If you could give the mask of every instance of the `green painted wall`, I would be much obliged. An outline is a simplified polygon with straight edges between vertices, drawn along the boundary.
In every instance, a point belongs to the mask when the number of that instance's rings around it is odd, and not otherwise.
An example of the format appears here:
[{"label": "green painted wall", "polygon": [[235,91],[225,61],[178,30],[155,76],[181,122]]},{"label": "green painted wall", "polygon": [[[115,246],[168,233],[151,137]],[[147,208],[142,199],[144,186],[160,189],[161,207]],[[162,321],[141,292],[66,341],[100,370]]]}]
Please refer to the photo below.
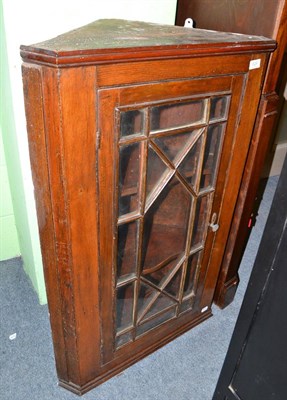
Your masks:
[{"label": "green painted wall", "polygon": [[10,191],[10,187],[8,179],[7,169],[5,157],[4,153],[4,149],[2,137],[2,131],[0,126],[0,261],[16,257],[20,255],[20,250],[14,215],[14,213]]},{"label": "green painted wall", "polygon": [[[10,78],[7,53],[6,42],[2,3],[1,1],[1,18],[0,22],[1,30],[0,34],[1,46],[1,96],[0,123],[9,179],[13,206],[18,235],[20,251],[23,260],[24,268],[30,278],[39,298],[41,304],[46,304],[46,297],[41,256],[37,229],[36,218],[32,215],[34,210],[33,205],[31,209],[31,198],[27,203],[27,196],[25,192],[25,180],[23,179],[19,148],[19,141],[16,133],[15,124],[15,120],[10,82]],[[26,134],[24,125],[22,133]],[[33,189],[29,196],[33,196]],[[6,191],[8,198],[10,194]]]}]

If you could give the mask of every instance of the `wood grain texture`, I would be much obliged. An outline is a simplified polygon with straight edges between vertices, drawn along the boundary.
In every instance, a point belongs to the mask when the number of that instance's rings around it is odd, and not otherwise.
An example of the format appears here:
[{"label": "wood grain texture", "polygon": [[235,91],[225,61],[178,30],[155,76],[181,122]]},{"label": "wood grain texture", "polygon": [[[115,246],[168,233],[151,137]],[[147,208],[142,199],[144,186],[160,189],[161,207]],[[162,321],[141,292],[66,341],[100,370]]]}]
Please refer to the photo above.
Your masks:
[{"label": "wood grain texture", "polygon": [[59,87],[59,76],[56,70],[46,68],[42,70],[42,81],[44,110],[45,132],[47,147],[47,162],[49,173],[50,194],[52,206],[53,224],[53,233],[55,242],[56,258],[56,264],[61,300],[60,304],[62,317],[64,342],[64,350],[66,354],[68,378],[72,381],[76,382],[80,382],[80,374],[78,362],[77,341],[77,336],[75,320],[74,297],[73,291],[74,287],[73,270],[71,250],[70,231],[70,223],[68,209],[69,199],[66,184],[63,147],[62,122]]},{"label": "wood grain texture", "polygon": [[51,326],[55,356],[57,361],[56,365],[58,375],[67,380],[69,380],[67,360],[65,349],[64,326],[62,315],[62,296],[58,273],[58,265],[56,251],[56,243],[54,233],[54,222],[51,195],[50,181],[48,165],[47,142],[45,127],[41,68],[34,66],[23,64],[22,70],[24,91],[25,107],[29,145],[29,149],[37,211],[38,223],[41,245],[47,295],[50,315],[52,316],[50,320]]},{"label": "wood grain texture", "polygon": [[[238,121],[237,132],[233,146],[233,157],[228,168],[230,168],[229,176],[220,212],[220,218],[226,218],[231,222],[236,204],[242,178],[244,167],[250,144],[250,138],[245,137],[244,132],[248,132],[252,131],[253,126],[260,98],[260,85],[264,77],[264,73],[260,76],[252,71],[250,71],[245,83],[245,92],[242,96],[242,104],[241,115],[246,117],[242,120]],[[214,297],[214,292],[212,292],[212,282],[219,276],[221,263],[225,248],[225,244],[229,238],[229,234],[230,224],[228,228],[220,230],[217,240],[214,245],[213,250],[214,255],[211,260],[209,268],[214,271],[214,276],[212,272],[206,277],[204,291],[205,294],[204,299],[207,303]],[[262,65],[266,64],[266,59],[262,58]]]},{"label": "wood grain texture", "polygon": [[215,0],[178,0],[177,7],[177,11],[176,24],[183,27],[185,19],[189,17],[193,19],[196,24],[196,28],[215,30],[225,32],[237,32],[242,34],[259,35],[276,38],[272,35],[276,27],[277,15],[285,0]]},{"label": "wood grain texture", "polygon": [[[222,307],[226,306],[233,300],[239,280],[238,274],[238,268],[245,248],[249,229],[248,222],[250,218],[254,219],[253,210],[253,203],[257,193],[257,185],[253,184],[258,180],[264,161],[264,157],[272,141],[272,137],[269,133],[273,131],[277,119],[278,109],[278,97],[276,93],[273,93],[268,96],[263,96],[260,102],[255,129],[253,134],[252,143],[249,153],[248,162],[245,168],[244,174],[234,216],[233,221],[223,259],[220,275],[215,294],[215,298],[216,304]],[[239,243],[237,238],[246,238]]]},{"label": "wood grain texture", "polygon": [[278,114],[280,101],[279,96],[279,88],[281,72],[284,67],[284,54],[286,50],[287,40],[287,1],[280,1],[280,7],[278,7],[272,37],[277,40],[278,46],[275,52],[270,57],[262,90],[262,95],[254,129],[252,141],[242,182],[234,219],[233,225],[228,242],[216,291],[214,300],[216,304],[223,308],[229,304],[233,299],[236,291],[234,290],[239,281],[238,278],[238,271],[243,254],[252,226],[250,226],[249,221],[255,222],[256,209],[255,201],[262,171],[266,158],[274,140],[276,126],[278,119]]},{"label": "wood grain texture", "polygon": [[[239,52],[230,53],[230,42],[221,43],[216,34],[204,42],[205,56],[201,57],[201,39],[196,43],[188,43],[182,54],[170,45],[164,34],[167,28],[162,28],[162,46],[150,46],[151,60],[132,46],[132,53],[138,62],[130,62],[129,53],[119,51],[122,63],[108,46],[104,51],[106,64],[102,65],[96,49],[84,54],[81,49],[74,47],[72,58],[78,64],[74,67],[66,60],[65,68],[59,65],[45,65],[43,51],[39,50],[39,66],[29,51],[30,64],[25,64],[23,74],[30,147],[46,281],[59,383],[77,394],[81,394],[109,378],[202,321],[211,316],[211,306],[221,263],[228,237],[247,155],[260,94],[267,56],[257,40],[239,45]],[[171,231],[175,229],[187,211],[187,225],[180,264],[181,274],[178,298],[166,293],[165,287],[146,280],[152,271],[159,275],[162,266],[174,260],[173,254],[165,260],[158,260],[158,235],[151,236],[151,227],[154,221],[165,230],[160,236],[162,253],[168,254],[175,244],[170,238]],[[130,276],[117,278],[118,242],[118,227],[137,220],[140,227],[135,241],[140,246],[136,252],[136,271]],[[128,163],[131,176],[138,174],[133,186],[126,188],[125,196],[140,192],[139,209],[119,216],[120,166],[121,147],[141,143],[139,166],[135,165],[138,158],[131,153]],[[187,143],[181,141],[181,135],[196,132],[192,146],[196,147],[200,136],[201,146],[194,157],[198,165],[191,174],[196,174],[197,189],[191,186],[181,167],[168,158],[155,139],[176,138],[171,151],[187,151]],[[133,325],[126,328],[133,338],[123,345],[117,346],[117,290],[127,284],[130,278],[133,283]],[[137,319],[136,297],[143,282],[162,299],[171,301],[175,312],[164,319],[166,309],[159,304],[155,315],[148,316],[148,323],[152,322],[145,332],[141,318]],[[149,181],[158,168],[148,169],[150,153],[148,146],[152,146],[160,162],[168,169],[171,179],[160,183],[151,197],[146,198]],[[131,134],[128,127],[121,128],[123,113],[140,109],[144,118],[142,132]],[[203,219],[204,234],[197,248],[191,249],[192,238],[198,234],[195,217],[196,208],[183,209],[183,200],[192,205],[207,194],[209,200],[197,209],[198,217]],[[192,281],[192,291],[182,310],[190,251],[200,252]],[[223,126],[224,140],[217,150],[209,149],[207,135],[209,128],[216,125]],[[216,118],[211,116],[213,101],[224,98],[227,111]],[[177,126],[175,120],[185,121],[189,114],[184,107],[179,117],[178,109],[187,104],[194,107],[190,124]],[[157,122],[162,127],[152,129],[151,114],[162,109],[162,105],[167,106]],[[216,233],[209,226],[213,213],[219,216],[219,229]],[[260,68],[249,71],[249,64],[254,57],[261,60]],[[170,193],[163,196],[163,207],[156,197],[170,184]],[[155,265],[143,266],[144,256],[148,252]],[[181,187],[177,205],[172,181]],[[154,203],[155,216],[146,224],[146,218]],[[263,39],[265,50],[274,48],[274,42]],[[213,184],[201,183],[213,174],[215,179]],[[201,102],[204,112],[196,119]],[[214,162],[217,151],[218,169]],[[120,300],[132,301],[129,297]],[[119,50],[115,43],[115,53]]]},{"label": "wood grain texture", "polygon": [[[287,0],[230,0],[219,0],[215,2],[211,0],[178,0],[176,25],[182,25],[185,18],[192,17],[196,22],[198,28],[210,29],[268,36],[277,41],[277,49],[270,56],[262,91],[261,105],[258,112],[245,172],[242,180],[240,192],[224,258],[214,300],[221,307],[225,307],[233,300],[239,280],[238,275],[238,270],[243,252],[251,230],[249,225],[250,217],[253,222],[255,213],[254,204],[258,186],[265,159],[274,139],[274,130],[278,116],[279,104],[275,97],[279,95],[279,87],[282,68],[287,68],[283,61],[287,43]],[[273,115],[265,114],[262,109],[272,107]],[[275,100],[277,109],[273,109]],[[266,105],[269,100],[269,106]]]},{"label": "wood grain texture", "polygon": [[98,266],[97,262],[98,256],[98,239],[96,227],[98,223],[97,190],[97,179],[96,144],[97,137],[96,118],[96,112],[97,104],[95,91],[96,87],[96,76],[94,66],[83,69],[66,69],[62,71],[59,78],[60,101],[62,134],[62,152],[64,159],[66,190],[68,194],[67,202],[70,234],[69,242],[71,250],[71,268],[73,276],[73,299],[75,310],[75,325],[77,341],[77,351],[80,355],[79,360],[79,366],[81,382],[86,382],[92,379],[98,369],[98,356],[100,352],[99,321]]}]

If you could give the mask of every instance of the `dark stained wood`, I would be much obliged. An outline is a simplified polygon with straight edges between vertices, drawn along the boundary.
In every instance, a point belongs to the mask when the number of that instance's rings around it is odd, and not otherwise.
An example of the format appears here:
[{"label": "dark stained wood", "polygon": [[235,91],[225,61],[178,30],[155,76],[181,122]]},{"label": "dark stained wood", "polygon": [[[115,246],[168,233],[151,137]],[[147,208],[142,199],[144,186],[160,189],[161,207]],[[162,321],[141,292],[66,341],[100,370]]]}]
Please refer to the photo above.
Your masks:
[{"label": "dark stained wood", "polygon": [[213,398],[214,400],[257,399],[267,400],[271,399],[282,400],[287,397],[286,372],[287,354],[285,343],[287,331],[287,315],[283,309],[287,301],[286,288],[287,271],[286,267],[287,247],[287,158],[286,158],[278,184],[254,265],[251,276],[226,357]]},{"label": "dark stained wood", "polygon": [[274,139],[274,134],[280,108],[279,89],[282,69],[286,68],[286,57],[284,62],[284,54],[287,44],[287,0],[246,0],[242,1],[236,0],[178,0],[176,24],[181,26],[187,17],[193,18],[196,22],[196,27],[199,28],[268,36],[276,40],[278,45],[276,50],[270,57],[263,86],[262,96],[253,133],[253,137],[242,182],[232,226],[223,261],[214,300],[221,307],[225,307],[233,300],[239,280],[238,275],[238,268],[256,215],[255,200],[261,174],[266,157]]},{"label": "dark stained wood", "polygon": [[252,145],[249,152],[248,161],[245,170],[238,199],[236,210],[233,219],[233,223],[229,235],[228,243],[226,247],[215,295],[215,301],[217,305],[224,307],[232,302],[239,282],[238,270],[251,227],[249,223],[251,219],[252,223],[256,218],[253,205],[257,192],[257,187],[256,183],[260,176],[266,153],[272,142],[272,137],[270,134],[273,130],[277,119],[278,111],[278,97],[276,93],[272,93],[268,96],[262,96],[259,107],[252,141]]},{"label": "dark stained wood", "polygon": [[229,32],[236,32],[244,34],[256,35],[260,35],[268,37],[273,37],[273,33],[277,22],[277,16],[284,1],[280,0],[215,0],[178,0],[177,13],[176,21],[177,25],[183,26],[185,19],[189,17],[195,20],[196,24],[196,28],[207,29]]},{"label": "dark stained wood", "polygon": [[[57,369],[60,385],[78,394],[86,392],[209,317],[220,266],[228,238],[251,138],[252,129],[259,101],[269,51],[274,50],[274,41],[263,38],[247,39],[240,35],[210,34],[198,31],[192,40],[184,28],[176,28],[175,38],[170,36],[174,28],[122,21],[101,21],[45,43],[41,47],[29,46],[22,47],[24,88],[31,157],[43,258]],[[123,31],[131,33],[141,32],[137,39],[120,39],[117,35]],[[260,59],[260,67],[249,70],[250,61]],[[119,266],[124,257],[126,272],[122,273]],[[135,47],[135,41],[143,41],[142,46]],[[90,35],[95,26],[97,36]],[[189,162],[185,164],[185,157],[191,157]],[[118,250],[120,239],[123,250]]]}]

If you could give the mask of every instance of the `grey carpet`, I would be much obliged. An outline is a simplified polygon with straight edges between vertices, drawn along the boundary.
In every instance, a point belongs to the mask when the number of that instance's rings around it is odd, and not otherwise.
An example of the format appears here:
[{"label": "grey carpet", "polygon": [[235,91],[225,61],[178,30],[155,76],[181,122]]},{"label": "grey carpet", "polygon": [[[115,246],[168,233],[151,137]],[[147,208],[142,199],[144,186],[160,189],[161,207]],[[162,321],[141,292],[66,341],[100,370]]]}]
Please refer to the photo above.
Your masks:
[{"label": "grey carpet", "polygon": [[[244,294],[277,183],[278,177],[269,178],[259,212],[257,223],[251,234],[240,269],[241,281],[234,302],[224,310],[213,307],[214,316],[143,360],[83,396],[83,400],[211,400],[227,349]],[[79,397],[57,386],[57,382],[48,316],[47,306],[40,306],[31,285],[22,268],[21,259],[0,262],[0,400],[75,400]],[[16,339],[10,340],[9,335],[17,333]]]}]

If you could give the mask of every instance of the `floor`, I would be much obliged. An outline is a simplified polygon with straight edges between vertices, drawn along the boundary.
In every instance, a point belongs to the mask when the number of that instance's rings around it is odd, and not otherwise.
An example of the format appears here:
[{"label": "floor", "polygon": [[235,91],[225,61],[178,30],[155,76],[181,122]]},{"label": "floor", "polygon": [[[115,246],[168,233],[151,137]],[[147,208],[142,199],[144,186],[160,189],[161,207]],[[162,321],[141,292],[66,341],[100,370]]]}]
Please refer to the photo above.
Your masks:
[{"label": "floor", "polygon": [[[268,180],[256,225],[251,234],[240,268],[240,284],[235,299],[231,305],[224,310],[213,307],[214,316],[164,347],[105,383],[84,395],[82,399],[89,400],[211,400],[233,330],[256,254],[276,186],[279,177],[273,177]],[[24,272],[20,258],[1,262],[0,267],[0,400],[73,400],[79,397],[57,386],[57,381],[47,306],[40,306],[30,282]]]}]

